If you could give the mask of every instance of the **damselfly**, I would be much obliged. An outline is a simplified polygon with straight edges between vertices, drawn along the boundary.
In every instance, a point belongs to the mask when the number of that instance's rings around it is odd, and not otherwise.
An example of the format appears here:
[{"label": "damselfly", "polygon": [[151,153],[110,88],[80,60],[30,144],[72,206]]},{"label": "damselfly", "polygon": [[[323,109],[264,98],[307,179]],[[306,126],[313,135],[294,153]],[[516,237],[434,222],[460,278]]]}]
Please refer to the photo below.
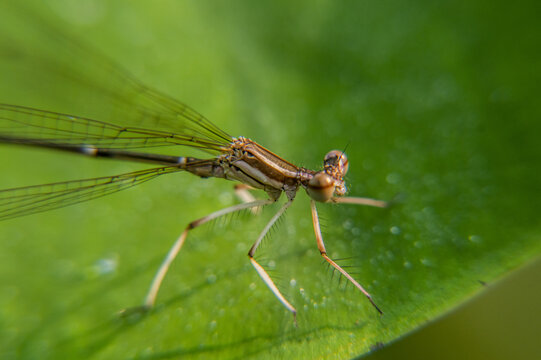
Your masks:
[{"label": "damselfly", "polygon": [[[255,209],[276,202],[284,192],[287,200],[265,226],[248,252],[249,260],[264,282],[280,302],[295,316],[297,310],[283,295],[267,272],[254,257],[260,243],[275,223],[292,203],[298,191],[303,188],[311,199],[310,207],[317,246],[322,258],[349,280],[371,303],[381,313],[368,292],[347,272],[328,256],[321,233],[316,202],[328,202],[387,207],[387,202],[368,198],[346,197],[346,187],[343,178],[348,169],[348,160],[343,151],[333,150],[324,155],[323,169],[316,171],[296,166],[251,140],[243,137],[232,137],[191,108],[141,83],[117,65],[105,58],[94,54],[92,61],[101,62],[101,67],[108,70],[108,74],[136,95],[130,104],[130,117],[138,120],[122,125],[122,119],[108,122],[16,105],[0,104],[0,143],[55,149],[90,156],[153,163],[161,166],[114,176],[0,190],[0,221],[50,210],[85,201],[123,190],[165,174],[186,171],[203,178],[213,177],[236,181],[235,191],[243,202],[212,213],[189,223],[170,249],[154,278],[141,309],[153,308],[161,284],[172,262],[178,254],[191,230],[219,217],[247,209]],[[205,159],[158,153],[154,149],[177,145],[197,148],[214,156]],[[255,189],[265,191],[269,199],[257,200],[249,192]],[[79,76],[90,83],[92,75]],[[123,100],[112,92],[111,97],[114,101]],[[132,124],[153,124],[152,128]]]}]

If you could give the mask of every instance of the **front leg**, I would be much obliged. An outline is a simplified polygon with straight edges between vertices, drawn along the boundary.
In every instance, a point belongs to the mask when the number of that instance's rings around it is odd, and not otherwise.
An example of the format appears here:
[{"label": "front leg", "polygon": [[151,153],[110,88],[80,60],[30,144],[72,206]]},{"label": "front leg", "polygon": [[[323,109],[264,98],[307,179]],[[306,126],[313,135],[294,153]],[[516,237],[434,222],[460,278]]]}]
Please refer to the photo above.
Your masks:
[{"label": "front leg", "polygon": [[[311,210],[314,229],[315,234],[318,248],[322,257],[331,265],[343,275],[358,289],[367,297],[370,302],[380,314],[384,314],[379,308],[374,302],[370,294],[348,273],[334,261],[328,257],[327,253],[322,236],[319,221],[316,205],[314,200],[311,200]],[[339,198],[342,199],[363,199],[361,198]],[[369,204],[373,206],[377,206],[378,205]]]},{"label": "front leg", "polygon": [[358,197],[332,197],[329,202],[340,203],[351,204],[371,206],[376,207],[385,208],[389,206],[390,204],[391,203],[387,202],[370,198]]}]

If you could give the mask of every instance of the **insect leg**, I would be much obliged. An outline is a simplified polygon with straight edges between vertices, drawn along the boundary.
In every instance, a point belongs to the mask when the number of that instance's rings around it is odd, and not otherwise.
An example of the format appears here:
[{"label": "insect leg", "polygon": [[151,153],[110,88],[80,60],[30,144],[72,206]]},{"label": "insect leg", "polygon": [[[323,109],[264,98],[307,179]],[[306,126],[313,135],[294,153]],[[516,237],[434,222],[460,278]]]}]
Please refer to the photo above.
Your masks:
[{"label": "insect leg", "polygon": [[284,307],[292,313],[296,323],[296,310],[285,298],[279,290],[271,278],[261,265],[254,259],[254,255],[257,248],[260,244],[262,240],[274,224],[283,214],[291,204],[293,200],[288,200],[278,211],[271,219],[260,234],[258,238],[249,251],[248,255],[252,264],[259,275],[264,282]]},{"label": "insect leg", "polygon": [[[232,206],[215,212],[189,223],[185,229],[175,242],[167,254],[155,275],[153,279],[143,305],[138,308],[128,310],[144,311],[149,310],[154,306],[159,289],[166,274],[171,264],[176,257],[183,245],[189,231],[201,225],[224,215],[246,209],[267,205],[274,202],[273,200],[267,199],[265,200],[258,200],[251,202]],[[122,311],[123,314],[128,311]]]},{"label": "insect leg", "polygon": [[[235,184],[234,189],[236,195],[243,203],[247,203],[255,201],[256,199],[250,192],[249,190],[254,190],[254,188],[248,185],[244,184],[240,183],[242,184]],[[255,215],[259,214],[261,210],[261,207],[253,207],[249,210]]]},{"label": "insect leg", "polygon": [[341,267],[331,259],[328,257],[327,253],[322,236],[321,231],[316,205],[314,200],[311,200],[311,209],[312,217],[317,244],[321,255],[326,261],[336,269],[343,275],[356,287],[364,294],[380,314],[384,314],[374,302],[370,294],[348,273]]},{"label": "insect leg", "polygon": [[389,203],[381,200],[377,200],[369,198],[357,197],[334,197],[329,201],[336,203],[341,203],[361,205],[372,206],[377,207],[384,208],[389,206]]}]

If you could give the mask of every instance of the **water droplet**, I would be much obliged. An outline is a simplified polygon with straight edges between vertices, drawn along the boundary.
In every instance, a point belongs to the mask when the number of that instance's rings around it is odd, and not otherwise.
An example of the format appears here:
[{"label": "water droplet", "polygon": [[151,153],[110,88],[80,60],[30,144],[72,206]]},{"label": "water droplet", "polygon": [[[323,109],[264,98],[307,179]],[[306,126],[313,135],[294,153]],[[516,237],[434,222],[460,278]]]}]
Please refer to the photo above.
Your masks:
[{"label": "water droplet", "polygon": [[116,271],[118,263],[116,256],[109,256],[111,257],[99,259],[95,264],[93,268],[96,275],[105,275],[113,273]]},{"label": "water droplet", "polygon": [[426,258],[422,258],[421,260],[420,258],[420,262],[425,266],[429,267],[433,266],[433,262],[430,260]]},{"label": "water droplet", "polygon": [[386,180],[389,184],[396,184],[400,182],[400,178],[399,174],[395,173],[391,173],[387,175]]},{"label": "water droplet", "polygon": [[400,234],[401,233],[401,229],[400,228],[396,226],[392,226],[390,229],[391,234],[396,235]]}]

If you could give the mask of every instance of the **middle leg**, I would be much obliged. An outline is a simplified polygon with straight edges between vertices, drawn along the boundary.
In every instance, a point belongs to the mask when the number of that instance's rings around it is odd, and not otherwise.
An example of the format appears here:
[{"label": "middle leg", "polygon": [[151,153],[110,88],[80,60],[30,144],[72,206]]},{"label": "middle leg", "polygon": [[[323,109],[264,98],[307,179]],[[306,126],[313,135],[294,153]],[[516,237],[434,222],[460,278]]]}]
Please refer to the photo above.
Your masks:
[{"label": "middle leg", "polygon": [[275,284],[272,279],[264,269],[254,258],[254,254],[261,242],[265,236],[275,223],[284,213],[291,204],[293,200],[288,200],[278,211],[271,219],[260,234],[258,238],[249,251],[248,255],[252,264],[256,271],[264,282],[280,302],[281,302],[283,306],[293,314],[296,323],[296,309],[287,301],[283,295],[279,290]]}]

